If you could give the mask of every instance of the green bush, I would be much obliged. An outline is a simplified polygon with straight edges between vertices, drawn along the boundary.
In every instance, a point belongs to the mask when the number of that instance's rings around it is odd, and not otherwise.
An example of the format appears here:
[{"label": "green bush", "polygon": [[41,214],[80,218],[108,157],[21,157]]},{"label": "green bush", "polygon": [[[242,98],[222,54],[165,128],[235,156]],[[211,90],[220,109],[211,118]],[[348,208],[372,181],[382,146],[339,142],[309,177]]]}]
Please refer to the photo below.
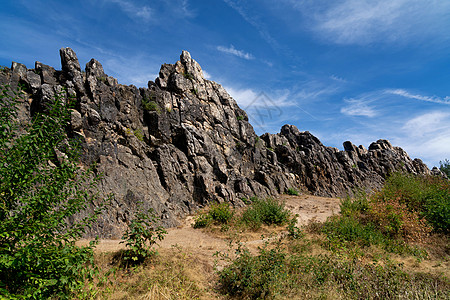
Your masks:
[{"label": "green bush", "polygon": [[212,205],[207,212],[201,213],[195,218],[193,228],[202,228],[207,226],[213,223],[220,225],[221,224],[228,224],[232,220],[234,216],[234,212],[227,201],[222,203]]},{"label": "green bush", "polygon": [[439,162],[440,166],[439,169],[450,178],[450,161],[447,159],[443,160],[445,161],[441,161]]},{"label": "green bush", "polygon": [[84,247],[79,247],[74,244],[85,231],[86,227],[94,221],[101,210],[99,209],[78,221],[74,221],[74,215],[83,211],[87,208],[88,203],[99,203],[95,192],[99,177],[95,175],[92,168],[83,171],[79,166],[80,149],[78,143],[68,138],[64,130],[70,119],[70,113],[61,97],[56,97],[51,105],[47,106],[45,114],[36,113],[28,125],[20,124],[16,121],[19,102],[18,95],[5,88],[0,93],[0,294],[7,298],[22,298],[45,299],[49,298],[66,299],[73,298],[75,294],[82,297],[86,282],[93,279],[96,269],[93,264],[93,253],[94,243]]},{"label": "green bush", "polygon": [[125,233],[123,234],[121,243],[126,243],[127,249],[122,253],[122,257],[125,262],[125,266],[140,264],[147,258],[155,253],[151,248],[155,244],[159,241],[162,241],[167,233],[163,227],[158,225],[158,219],[152,208],[145,211],[142,208],[142,203],[139,203],[138,210],[134,219],[132,219]]},{"label": "green bush", "polygon": [[221,224],[226,224],[232,220],[234,213],[230,206],[228,202],[222,202],[224,203],[216,204],[210,207],[209,213],[211,217],[216,223]]},{"label": "green bush", "polygon": [[289,188],[287,191],[288,196],[289,195],[293,195],[298,196],[299,194],[297,190],[293,188]]},{"label": "green bush", "polygon": [[381,192],[378,201],[389,201],[395,198],[400,202],[405,204],[409,210],[416,211],[427,220],[430,225],[432,225],[435,231],[446,233],[450,233],[450,182],[449,180],[433,176],[420,176],[408,175],[396,173],[387,179],[385,186]]},{"label": "green bush", "polygon": [[271,225],[281,225],[285,224],[289,221],[290,215],[289,211],[284,207],[284,203],[277,200],[271,198],[263,199],[258,199],[256,198],[248,208],[244,212],[242,216],[242,222],[248,226],[253,229],[258,229],[262,224]]},{"label": "green bush", "polygon": [[281,298],[318,299],[390,299],[409,298],[426,299],[430,298],[441,299],[448,299],[450,285],[447,279],[427,274],[407,274],[397,265],[388,262],[384,265],[365,264],[362,260],[343,260],[341,255],[323,255],[315,256],[298,253],[290,253],[283,248],[282,244],[279,240],[272,244],[266,243],[254,254],[240,244],[234,252],[238,255],[233,259],[223,253],[220,257],[228,263],[223,269],[218,271],[220,292],[238,299],[277,299]]}]

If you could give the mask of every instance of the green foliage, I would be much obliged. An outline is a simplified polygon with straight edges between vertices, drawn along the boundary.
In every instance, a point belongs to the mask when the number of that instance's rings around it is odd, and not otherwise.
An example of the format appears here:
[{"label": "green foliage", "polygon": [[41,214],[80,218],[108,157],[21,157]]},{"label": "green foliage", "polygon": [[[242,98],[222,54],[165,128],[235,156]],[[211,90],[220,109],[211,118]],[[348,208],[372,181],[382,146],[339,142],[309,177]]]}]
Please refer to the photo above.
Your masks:
[{"label": "green foliage", "polygon": [[435,231],[446,233],[450,233],[450,181],[445,179],[434,176],[420,176],[408,175],[396,173],[387,179],[386,183],[379,197],[379,201],[388,201],[396,198],[400,203],[404,203],[409,210],[416,211],[428,221]]},{"label": "green foliage", "polygon": [[286,224],[289,220],[290,214],[288,210],[284,208],[284,203],[271,198],[263,199],[257,199],[257,198],[252,201],[252,203],[244,212],[242,216],[242,222],[251,228],[255,230],[261,227],[262,224],[271,225],[281,225]]},{"label": "green foliage", "polygon": [[390,263],[383,265],[366,264],[360,260],[343,260],[341,256],[335,255],[324,255],[314,256],[302,253],[288,252],[283,246],[283,242],[279,240],[271,244],[267,241],[254,255],[240,243],[235,251],[236,255],[234,259],[223,253],[216,254],[223,260],[227,261],[227,266],[217,272],[219,276],[219,288],[222,293],[240,299],[275,299],[292,297],[299,298],[333,299],[337,298],[348,299],[397,299],[414,295],[419,299],[431,297],[444,299],[449,296],[449,283],[445,278],[424,274],[408,274],[401,270],[397,265]]},{"label": "green foliage", "polygon": [[212,205],[206,213],[202,213],[197,216],[194,223],[193,228],[201,228],[206,227],[212,223],[217,224],[228,224],[232,220],[234,216],[234,212],[231,208],[229,204],[225,202],[221,203]]},{"label": "green foliage", "polygon": [[196,88],[192,88],[194,89],[191,89],[192,94],[193,94],[197,96],[198,94],[198,89]]},{"label": "green foliage", "polygon": [[358,192],[353,199],[349,198],[341,200],[341,214],[328,219],[320,230],[327,235],[327,242],[330,249],[350,248],[356,245],[363,248],[372,245],[378,245],[390,252],[401,253],[409,253],[421,257],[427,257],[425,252],[409,245],[408,241],[422,242],[432,230],[430,226],[436,231],[448,233],[450,220],[450,193],[448,180],[430,176],[421,177],[396,173],[387,179],[385,186],[380,192],[369,196],[362,192]]},{"label": "green foliage", "polygon": [[105,84],[106,84],[108,83],[107,76],[103,75],[105,76],[101,76],[97,77],[97,80]]},{"label": "green foliage", "polygon": [[144,136],[141,130],[137,129],[138,130],[134,130],[133,133],[137,138],[138,140],[143,141],[144,141]]},{"label": "green foliage", "polygon": [[240,121],[244,120],[244,116],[240,115],[238,117],[237,115],[237,120]]},{"label": "green foliage", "polygon": [[450,178],[450,161],[447,159],[443,160],[445,161],[441,161],[439,162],[440,166],[439,169]]},{"label": "green foliage", "polygon": [[125,243],[127,248],[122,254],[122,256],[126,266],[140,264],[145,261],[145,259],[151,256],[155,253],[151,248],[159,241],[162,241],[167,233],[163,227],[158,225],[158,219],[152,208],[145,211],[142,207],[142,203],[138,203],[138,210],[134,218],[130,222],[126,231],[123,235],[121,243]]},{"label": "green foliage", "polygon": [[142,105],[144,110],[149,111],[156,111],[158,114],[161,113],[161,109],[156,101],[156,96],[152,94],[150,97],[150,100],[149,98],[144,96],[142,99]]},{"label": "green foliage", "polygon": [[9,70],[9,68],[5,66],[1,65],[0,66],[0,72],[7,72],[5,71]]},{"label": "green foliage", "polygon": [[188,73],[183,73],[183,75],[186,79],[193,80],[194,78],[194,76],[192,74],[187,72]]},{"label": "green foliage", "polygon": [[297,190],[293,188],[289,188],[287,191],[288,196],[289,195],[293,195],[298,196],[299,194]]},{"label": "green foliage", "polygon": [[20,94],[14,93],[5,87],[0,93],[0,295],[10,298],[24,298],[41,299],[52,298],[65,299],[72,298],[74,293],[81,295],[86,291],[84,282],[91,280],[96,273],[96,269],[93,265],[93,253],[94,243],[84,247],[75,246],[75,241],[81,237],[88,225],[92,223],[100,212],[100,208],[78,221],[74,221],[74,215],[84,211],[89,203],[98,202],[95,192],[99,177],[94,175],[93,168],[83,171],[79,166],[80,149],[78,143],[68,138],[64,129],[70,118],[70,112],[58,96],[48,108],[46,114],[37,113],[29,124],[20,126],[16,119]]}]

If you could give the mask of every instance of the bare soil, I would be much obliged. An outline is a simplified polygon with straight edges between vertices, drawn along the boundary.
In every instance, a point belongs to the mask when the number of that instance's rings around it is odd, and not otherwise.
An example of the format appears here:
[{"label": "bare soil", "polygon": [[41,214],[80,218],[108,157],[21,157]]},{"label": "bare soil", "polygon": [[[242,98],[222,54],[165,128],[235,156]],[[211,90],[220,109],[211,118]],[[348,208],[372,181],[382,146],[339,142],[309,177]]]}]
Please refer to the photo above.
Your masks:
[{"label": "bare soil", "polygon": [[[169,249],[175,247],[181,247],[193,251],[198,254],[211,257],[216,251],[224,251],[230,248],[226,238],[217,234],[195,229],[191,226],[194,222],[194,217],[189,215],[186,219],[182,220],[178,227],[166,229],[168,233],[165,237],[163,241],[159,243],[160,249]],[[339,208],[340,200],[336,198],[329,198],[307,195],[292,196],[288,195],[282,195],[279,199],[285,202],[287,207],[293,214],[297,214],[298,225],[305,225],[311,221],[323,222],[330,216],[339,212]],[[95,250],[97,252],[114,252],[125,248],[125,244],[120,244],[120,240],[100,240]],[[262,242],[261,233],[246,234],[246,244],[256,246]],[[81,240],[78,245],[84,245],[88,243],[88,240]]]}]

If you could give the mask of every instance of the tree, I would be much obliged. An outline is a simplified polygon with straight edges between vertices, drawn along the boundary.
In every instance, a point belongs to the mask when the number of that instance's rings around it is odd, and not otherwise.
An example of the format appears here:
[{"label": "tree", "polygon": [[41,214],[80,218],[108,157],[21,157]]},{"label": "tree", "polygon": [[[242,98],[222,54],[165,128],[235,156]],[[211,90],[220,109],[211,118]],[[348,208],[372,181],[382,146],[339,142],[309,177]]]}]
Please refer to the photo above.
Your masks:
[{"label": "tree", "polygon": [[445,161],[440,161],[440,168],[438,168],[450,178],[450,161],[447,159],[443,160]]},{"label": "tree", "polygon": [[86,209],[88,204],[94,200],[98,202],[98,196],[95,191],[100,177],[95,175],[92,168],[84,169],[79,165],[80,145],[73,139],[68,138],[66,128],[71,114],[65,102],[65,94],[56,96],[45,108],[46,113],[36,113],[29,124],[21,124],[17,119],[18,107],[22,92],[13,93],[9,87],[3,87],[0,94],[0,295],[10,298],[28,298],[39,299],[56,298],[63,299],[72,298],[74,291],[78,293],[84,289],[86,281],[94,276],[93,253],[94,243],[83,247],[76,246],[74,242],[81,237],[90,223],[94,221],[100,209],[78,221],[73,221],[75,215]]}]

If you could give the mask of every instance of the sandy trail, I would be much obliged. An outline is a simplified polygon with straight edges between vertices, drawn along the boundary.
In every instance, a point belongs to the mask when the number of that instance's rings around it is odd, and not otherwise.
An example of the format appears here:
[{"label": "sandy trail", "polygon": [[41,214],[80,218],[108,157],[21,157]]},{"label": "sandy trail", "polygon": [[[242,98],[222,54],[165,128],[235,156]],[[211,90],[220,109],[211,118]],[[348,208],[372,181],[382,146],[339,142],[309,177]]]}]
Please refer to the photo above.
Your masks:
[{"label": "sandy trail", "polygon": [[[167,249],[178,246],[196,253],[211,256],[218,251],[226,251],[229,247],[229,243],[224,239],[198,229],[194,229],[192,225],[194,221],[192,216],[189,216],[183,220],[181,225],[177,227],[167,229],[168,234],[165,236],[164,240],[159,243],[160,249]],[[297,214],[298,225],[304,225],[313,220],[323,222],[328,217],[339,212],[339,199],[305,195],[296,196],[282,195],[279,199],[285,202],[287,207],[292,213]],[[125,244],[120,244],[120,240],[100,240],[95,250],[97,252],[114,252],[125,248]],[[247,240],[248,245],[256,246],[261,243],[260,234],[255,234],[254,237]],[[79,245],[87,244],[87,240],[78,241]]]}]

